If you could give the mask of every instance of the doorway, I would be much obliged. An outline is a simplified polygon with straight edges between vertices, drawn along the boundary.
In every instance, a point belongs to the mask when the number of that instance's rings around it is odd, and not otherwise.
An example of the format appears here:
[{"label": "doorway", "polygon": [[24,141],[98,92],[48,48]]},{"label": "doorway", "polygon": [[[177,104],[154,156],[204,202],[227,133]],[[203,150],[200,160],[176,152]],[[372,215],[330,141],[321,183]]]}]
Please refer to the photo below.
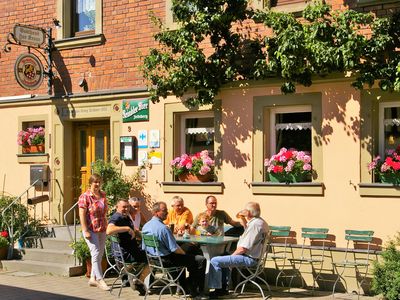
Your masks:
[{"label": "doorway", "polygon": [[95,161],[98,160],[110,161],[110,126],[109,121],[101,121],[97,122],[79,122],[74,125],[75,149],[75,177],[76,179],[74,183],[75,189],[75,197],[78,198],[81,193],[85,192],[88,188],[88,182],[89,178],[92,174],[92,168]]}]

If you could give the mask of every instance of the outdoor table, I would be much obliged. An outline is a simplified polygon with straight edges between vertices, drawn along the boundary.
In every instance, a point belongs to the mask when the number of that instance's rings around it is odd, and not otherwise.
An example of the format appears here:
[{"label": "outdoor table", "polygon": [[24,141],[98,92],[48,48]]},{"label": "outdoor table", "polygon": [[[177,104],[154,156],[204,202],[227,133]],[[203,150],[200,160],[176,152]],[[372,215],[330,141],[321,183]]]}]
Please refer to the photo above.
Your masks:
[{"label": "outdoor table", "polygon": [[205,289],[204,287],[205,292],[208,292],[208,277],[210,261],[212,257],[217,256],[224,254],[225,249],[229,249],[232,243],[239,240],[239,237],[221,236],[205,236],[191,235],[187,238],[182,237],[184,236],[175,235],[176,240],[179,244],[187,242],[191,242],[198,243],[200,247],[203,252],[204,257],[206,258],[207,262],[205,281]]}]

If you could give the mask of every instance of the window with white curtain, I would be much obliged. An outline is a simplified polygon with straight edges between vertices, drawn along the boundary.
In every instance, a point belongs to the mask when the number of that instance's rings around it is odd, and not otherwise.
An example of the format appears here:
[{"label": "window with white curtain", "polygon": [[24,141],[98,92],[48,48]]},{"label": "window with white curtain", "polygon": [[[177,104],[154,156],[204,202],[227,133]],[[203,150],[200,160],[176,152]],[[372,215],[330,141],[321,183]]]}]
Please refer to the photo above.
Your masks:
[{"label": "window with white curtain", "polygon": [[400,144],[400,102],[391,102],[387,103],[380,103],[380,122],[379,120],[380,127],[379,134],[380,148],[379,150],[381,157],[384,157],[387,150],[392,149],[396,149]]},{"label": "window with white curtain", "polygon": [[194,154],[203,150],[208,150],[211,157],[213,157],[214,147],[214,116],[213,112],[203,112],[201,113],[193,113],[185,114],[181,116],[181,153]]},{"label": "window with white curtain", "polygon": [[304,106],[298,106],[282,107],[271,109],[270,127],[271,129],[270,138],[271,154],[275,154],[283,147],[288,149],[293,148],[297,150],[306,151],[311,153],[311,130],[312,126],[311,121],[311,106],[306,105]]},{"label": "window with white curtain", "polygon": [[78,32],[93,31],[95,30],[96,22],[96,0],[74,0],[73,15],[73,30],[76,34]]}]

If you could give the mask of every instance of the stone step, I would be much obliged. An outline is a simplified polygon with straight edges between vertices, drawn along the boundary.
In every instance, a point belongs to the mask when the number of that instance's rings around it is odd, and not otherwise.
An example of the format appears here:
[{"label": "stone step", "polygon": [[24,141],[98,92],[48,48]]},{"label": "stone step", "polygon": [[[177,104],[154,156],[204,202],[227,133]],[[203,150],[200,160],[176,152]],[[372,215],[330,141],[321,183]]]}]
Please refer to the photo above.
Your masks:
[{"label": "stone step", "polygon": [[2,260],[1,262],[4,270],[11,271],[18,271],[36,273],[53,275],[66,276],[68,277],[73,276],[82,275],[82,266],[71,266],[66,264],[62,264],[50,262],[37,261],[29,260]]},{"label": "stone step", "polygon": [[73,225],[62,226],[60,225],[53,225],[48,227],[54,234],[55,238],[65,240],[70,240],[69,230],[71,234],[73,238],[74,236],[75,235],[78,239],[81,235],[81,226],[77,224],[75,228]]},{"label": "stone step", "polygon": [[43,247],[43,249],[50,249],[59,250],[63,250],[67,251],[73,249],[69,246],[71,243],[72,242],[68,239],[69,240],[64,240],[53,238],[42,238],[41,241],[41,243]]},{"label": "stone step", "polygon": [[35,248],[26,248],[22,250],[24,260],[42,261],[73,265],[75,264],[75,259],[72,253],[73,253],[72,249],[66,250],[45,249]]}]

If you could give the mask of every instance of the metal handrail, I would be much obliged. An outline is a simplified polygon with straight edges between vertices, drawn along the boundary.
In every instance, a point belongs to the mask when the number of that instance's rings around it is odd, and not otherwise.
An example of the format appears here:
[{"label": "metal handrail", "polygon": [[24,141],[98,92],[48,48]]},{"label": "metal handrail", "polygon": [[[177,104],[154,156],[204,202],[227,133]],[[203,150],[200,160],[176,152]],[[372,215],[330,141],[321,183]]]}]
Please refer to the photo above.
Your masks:
[{"label": "metal handrail", "polygon": [[7,259],[11,259],[13,255],[14,237],[14,226],[13,221],[10,228],[10,224],[8,224],[7,220],[5,217],[5,213],[14,206],[17,202],[21,200],[22,196],[28,193],[29,189],[30,189],[35,186],[37,182],[41,181],[42,180],[38,179],[32,183],[28,188],[17,197],[6,207],[1,211],[2,218],[8,229],[9,236],[10,242],[9,249],[8,247]]},{"label": "metal handrail", "polygon": [[[76,223],[77,219],[76,214],[76,208],[78,204],[78,200],[74,205],[72,205],[70,209],[64,214],[64,224],[66,224],[67,230],[70,237],[71,243],[75,243],[76,241],[77,228]],[[74,236],[72,236],[72,234],[68,224],[67,223],[67,216],[72,210],[73,212],[73,218],[74,232]],[[77,260],[75,254],[74,256],[74,264],[76,267],[77,263]]]}]

